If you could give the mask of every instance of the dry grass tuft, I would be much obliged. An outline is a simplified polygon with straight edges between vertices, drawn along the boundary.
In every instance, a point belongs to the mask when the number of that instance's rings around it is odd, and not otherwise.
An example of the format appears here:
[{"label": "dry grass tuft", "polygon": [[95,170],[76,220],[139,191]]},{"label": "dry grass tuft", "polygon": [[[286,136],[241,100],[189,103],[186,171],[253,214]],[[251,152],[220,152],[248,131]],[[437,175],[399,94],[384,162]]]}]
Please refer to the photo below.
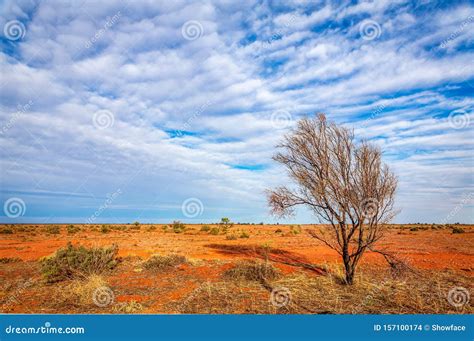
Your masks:
[{"label": "dry grass tuft", "polygon": [[186,257],[181,255],[171,254],[173,255],[163,256],[157,255],[153,256],[148,260],[144,264],[145,269],[149,270],[162,271],[171,269],[179,265],[183,264],[187,262]]},{"label": "dry grass tuft", "polygon": [[21,262],[22,260],[20,258],[16,257],[3,257],[1,258],[0,259],[0,264],[4,264],[11,263]]},{"label": "dry grass tuft", "polygon": [[267,281],[271,281],[279,277],[279,274],[276,268],[271,264],[266,262],[256,261],[241,261],[234,267],[224,272],[223,277],[226,279],[241,281],[242,280],[250,281],[254,281],[262,283],[266,283]]},{"label": "dry grass tuft", "polygon": [[167,306],[167,310],[173,313],[194,314],[246,314],[269,313],[271,312],[268,299],[268,291],[257,283],[249,282],[243,287],[237,283],[233,282],[213,282],[215,283],[205,282],[180,301],[171,303]]},{"label": "dry grass tuft", "polygon": [[93,296],[96,289],[102,287],[107,286],[107,283],[103,277],[98,275],[91,275],[84,279],[80,280],[78,279],[70,281],[66,286],[60,286],[56,287],[56,294],[57,304],[62,305],[66,305],[76,307],[89,307],[94,306]]},{"label": "dry grass tuft", "polygon": [[132,314],[137,313],[143,310],[143,308],[142,304],[134,300],[130,300],[132,301],[125,302],[121,302],[114,305],[113,310],[115,313],[119,313]]}]

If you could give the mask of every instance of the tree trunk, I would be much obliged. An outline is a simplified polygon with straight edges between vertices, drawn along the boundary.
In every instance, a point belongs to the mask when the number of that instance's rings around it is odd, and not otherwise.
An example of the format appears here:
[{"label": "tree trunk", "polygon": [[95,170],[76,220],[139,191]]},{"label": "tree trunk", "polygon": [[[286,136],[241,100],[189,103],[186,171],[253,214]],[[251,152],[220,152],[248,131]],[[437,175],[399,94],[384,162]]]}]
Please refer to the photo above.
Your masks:
[{"label": "tree trunk", "polygon": [[343,251],[343,258],[345,270],[345,280],[346,284],[351,285],[353,284],[353,280],[355,269],[355,265],[351,264],[351,260],[349,254],[348,248],[344,246]]}]

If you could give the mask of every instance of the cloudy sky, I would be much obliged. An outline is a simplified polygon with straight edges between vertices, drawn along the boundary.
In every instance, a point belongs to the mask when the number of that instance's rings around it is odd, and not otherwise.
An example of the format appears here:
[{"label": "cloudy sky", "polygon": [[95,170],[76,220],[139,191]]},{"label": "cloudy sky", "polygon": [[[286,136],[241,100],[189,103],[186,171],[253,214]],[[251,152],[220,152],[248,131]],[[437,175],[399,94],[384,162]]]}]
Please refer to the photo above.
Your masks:
[{"label": "cloudy sky", "polygon": [[[187,222],[213,222],[223,216],[242,222],[277,221],[269,215],[264,189],[289,182],[284,170],[270,159],[280,138],[302,117],[323,111],[330,119],[354,129],[358,137],[369,139],[384,150],[384,159],[399,176],[397,222],[474,222],[474,113],[474,5],[468,2],[400,1],[349,2],[290,1],[46,1],[3,1],[0,5],[1,55],[0,102],[1,222],[166,222],[177,219]],[[300,210],[290,222],[308,223],[315,220],[306,210]]]}]

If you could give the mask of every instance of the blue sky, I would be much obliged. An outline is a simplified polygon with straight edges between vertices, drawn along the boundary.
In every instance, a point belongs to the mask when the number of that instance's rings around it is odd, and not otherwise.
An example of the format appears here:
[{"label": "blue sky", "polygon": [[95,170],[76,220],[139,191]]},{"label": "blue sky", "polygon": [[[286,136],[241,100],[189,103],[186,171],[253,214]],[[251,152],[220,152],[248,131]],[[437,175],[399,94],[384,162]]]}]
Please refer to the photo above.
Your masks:
[{"label": "blue sky", "polygon": [[[266,204],[265,189],[289,182],[284,170],[270,159],[278,141],[301,117],[323,111],[333,121],[354,128],[358,137],[370,140],[384,150],[384,159],[400,177],[396,204],[401,211],[395,222],[474,222],[474,128],[474,62],[474,6],[471,2],[399,1],[350,2],[288,1],[102,1],[5,1],[0,3],[1,55],[0,103],[1,222],[150,222],[166,222],[177,219],[187,222],[213,222],[225,216],[240,222],[274,222]],[[309,223],[316,220],[303,208],[288,222]]]}]

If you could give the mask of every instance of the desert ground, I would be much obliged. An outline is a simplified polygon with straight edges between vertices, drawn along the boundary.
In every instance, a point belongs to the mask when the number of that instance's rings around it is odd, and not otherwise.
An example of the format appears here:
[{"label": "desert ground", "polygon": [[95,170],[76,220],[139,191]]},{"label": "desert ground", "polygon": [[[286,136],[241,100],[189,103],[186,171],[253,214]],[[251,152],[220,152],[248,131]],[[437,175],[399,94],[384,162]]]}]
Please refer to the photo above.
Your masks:
[{"label": "desert ground", "polygon": [[[354,285],[343,285],[341,260],[337,253],[310,236],[306,231],[322,226],[302,225],[242,225],[224,226],[217,224],[182,225],[138,224],[118,225],[0,225],[0,313],[125,313],[192,314],[225,313],[248,314],[355,314],[378,313],[473,313],[473,305],[469,299],[474,271],[474,225],[389,225],[377,248],[388,251],[402,261],[403,267],[390,267],[381,254],[368,251],[361,260]],[[102,271],[49,281],[45,274],[43,263],[60,249],[69,244],[91,248],[118,247],[115,265]],[[449,297],[451,291],[463,288],[464,297]]]}]

